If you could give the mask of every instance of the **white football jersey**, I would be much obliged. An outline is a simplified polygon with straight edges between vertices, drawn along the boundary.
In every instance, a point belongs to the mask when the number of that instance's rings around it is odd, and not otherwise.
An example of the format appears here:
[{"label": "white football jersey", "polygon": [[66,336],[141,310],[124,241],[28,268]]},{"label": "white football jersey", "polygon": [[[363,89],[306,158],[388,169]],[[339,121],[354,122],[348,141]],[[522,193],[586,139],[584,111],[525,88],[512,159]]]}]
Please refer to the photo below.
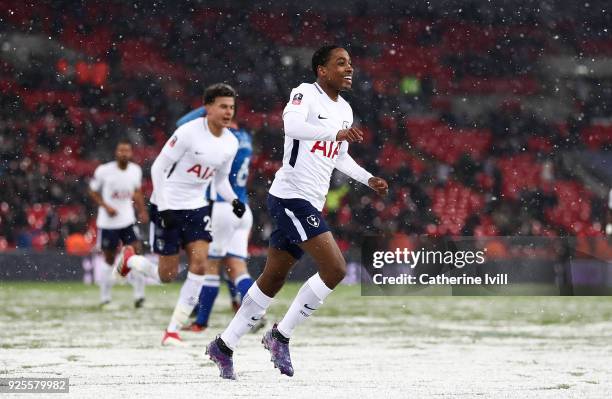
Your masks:
[{"label": "white football jersey", "polygon": [[[270,189],[270,194],[280,198],[300,198],[308,201],[316,208],[322,211],[329,188],[330,179],[338,158],[348,152],[348,142],[300,140],[285,136],[284,145],[283,165],[276,173],[275,178]],[[351,127],[353,122],[353,112],[349,104],[340,95],[335,102],[322,90],[318,84],[303,83],[291,92],[290,98],[283,112],[283,117],[291,112],[296,112],[304,116],[308,124],[331,128],[337,131]]]},{"label": "white football jersey", "polygon": [[104,202],[116,210],[117,214],[112,218],[103,207],[99,207],[96,222],[98,228],[105,229],[119,229],[124,228],[135,223],[136,219],[133,204],[133,193],[141,187],[142,171],[140,167],[134,163],[130,162],[125,170],[120,169],[116,161],[112,161],[98,166],[90,183],[90,187],[92,191],[100,192]]},{"label": "white football jersey", "polygon": [[[238,148],[238,139],[227,129],[223,129],[223,133],[218,137],[214,136],[209,130],[206,118],[198,118],[179,126],[160,152],[174,161],[173,166],[166,172],[166,178],[164,186],[164,196],[168,209],[177,210],[197,209],[206,206],[208,202],[203,194],[207,189],[216,173],[221,172],[228,175]],[[151,199],[152,203],[157,204],[155,187]]]}]

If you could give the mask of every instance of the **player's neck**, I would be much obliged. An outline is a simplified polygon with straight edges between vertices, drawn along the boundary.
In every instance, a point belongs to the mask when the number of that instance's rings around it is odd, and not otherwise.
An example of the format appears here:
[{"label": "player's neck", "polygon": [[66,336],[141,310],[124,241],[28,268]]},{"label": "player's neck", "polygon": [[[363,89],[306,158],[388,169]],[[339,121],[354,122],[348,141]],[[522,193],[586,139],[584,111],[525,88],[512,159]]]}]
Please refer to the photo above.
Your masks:
[{"label": "player's neck", "polygon": [[331,87],[325,83],[317,79],[317,83],[332,101],[338,101],[339,93],[339,91]]},{"label": "player's neck", "polygon": [[212,125],[210,121],[207,117],[206,120],[206,121],[208,128],[212,135],[219,137],[222,135],[223,131],[223,126],[215,126],[213,123]]},{"label": "player's neck", "polygon": [[117,161],[116,162],[119,169],[123,170],[127,169],[128,163],[126,162],[124,163]]}]

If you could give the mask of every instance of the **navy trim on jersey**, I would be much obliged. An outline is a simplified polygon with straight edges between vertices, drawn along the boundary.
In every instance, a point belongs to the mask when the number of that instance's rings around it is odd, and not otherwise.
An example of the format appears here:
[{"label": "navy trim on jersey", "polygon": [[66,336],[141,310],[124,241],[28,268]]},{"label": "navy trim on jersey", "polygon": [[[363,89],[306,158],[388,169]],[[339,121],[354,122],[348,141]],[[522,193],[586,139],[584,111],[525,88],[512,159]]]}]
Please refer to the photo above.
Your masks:
[{"label": "navy trim on jersey", "polygon": [[170,178],[170,177],[174,171],[177,165],[177,162],[175,162],[172,166],[167,176],[166,177],[166,178]]},{"label": "navy trim on jersey", "polygon": [[323,94],[323,91],[322,90],[316,82],[315,81],[314,85],[317,90],[320,94]]},{"label": "navy trim on jersey", "polygon": [[290,166],[294,167],[297,159],[299,148],[299,140],[295,139],[293,139],[293,144],[291,152],[291,154],[289,162]]}]

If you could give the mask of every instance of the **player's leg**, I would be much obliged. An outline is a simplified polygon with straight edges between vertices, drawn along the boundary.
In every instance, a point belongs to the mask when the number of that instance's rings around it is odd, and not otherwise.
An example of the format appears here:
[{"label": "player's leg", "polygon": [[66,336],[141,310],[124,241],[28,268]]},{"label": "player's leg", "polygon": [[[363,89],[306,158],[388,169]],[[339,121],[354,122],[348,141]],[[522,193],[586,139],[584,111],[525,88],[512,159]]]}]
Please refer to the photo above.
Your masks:
[{"label": "player's leg", "polygon": [[216,202],[212,208],[211,214],[212,218],[212,235],[213,239],[208,249],[208,260],[205,266],[205,271],[204,282],[200,294],[198,304],[198,312],[196,320],[189,328],[193,331],[202,331],[202,329],[207,327],[211,311],[219,291],[220,283],[219,266],[227,251],[227,247],[233,236],[240,219],[233,214],[231,204],[224,202]]},{"label": "player's leg", "polygon": [[[173,281],[176,277],[178,273],[180,242],[180,227],[176,227],[169,229],[162,228],[161,223],[156,206],[152,204],[150,208],[150,216],[151,220],[150,225],[149,236],[150,244],[155,254],[159,255],[158,263],[156,263],[142,255],[136,254],[134,248],[128,245],[123,248],[120,254],[117,264],[117,270],[120,275],[124,276],[132,270],[134,270],[161,283],[167,283]],[[178,220],[182,217],[182,211],[174,211]]]},{"label": "player's leg", "polygon": [[234,378],[232,355],[241,337],[249,331],[263,317],[273,298],[283,286],[290,270],[298,259],[303,255],[303,251],[294,242],[301,240],[288,215],[286,205],[291,205],[280,198],[269,195],[267,203],[269,212],[275,224],[275,228],[270,237],[270,244],[264,270],[255,283],[253,283],[244,297],[240,308],[228,326],[221,335],[207,346],[207,352],[219,368],[223,378]]},{"label": "player's leg", "polygon": [[298,259],[287,251],[271,247],[269,247],[264,272],[250,288],[245,296],[239,309],[226,329],[217,338],[207,345],[206,352],[219,368],[222,378],[235,379],[232,357],[235,349],[241,337],[251,330],[264,315],[271,302],[273,297],[281,288],[289,272]]},{"label": "player's leg", "polygon": [[250,209],[247,205],[247,209],[228,244],[225,261],[226,270],[229,278],[234,284],[239,295],[240,301],[246,294],[253,283],[253,280],[248,271],[246,261],[248,257],[248,245],[249,237],[253,221],[253,217]]},{"label": "player's leg", "polygon": [[100,248],[102,251],[104,262],[101,273],[99,282],[100,290],[100,302],[103,306],[111,302],[112,296],[111,291],[114,284],[113,271],[113,266],[117,252],[117,248],[119,243],[119,238],[116,230],[100,229],[98,235]]},{"label": "player's leg", "polygon": [[256,282],[251,285],[244,297],[240,308],[227,328],[221,335],[221,340],[232,350],[237,346],[238,342],[243,335],[256,325],[257,321],[264,315],[273,298],[283,286],[290,270],[298,259],[303,255],[303,251],[292,241],[300,240],[298,234],[286,211],[287,202],[272,196],[268,196],[268,209],[276,227],[270,236],[268,254],[263,272],[258,278]]},{"label": "player's leg", "polygon": [[[212,240],[210,228],[210,207],[206,206],[198,209],[180,211],[181,215],[181,220],[183,224],[180,233],[180,238],[184,245],[188,260],[188,270],[187,277],[181,289],[180,294],[169,324],[161,344],[169,343],[176,339],[181,340],[178,336],[178,330],[187,323],[190,315],[198,301],[200,292],[205,281],[205,274],[209,248],[209,244]],[[170,336],[171,340],[166,340]]]},{"label": "player's leg", "polygon": [[[133,289],[134,306],[140,309],[143,305],[145,300],[145,276],[141,273],[131,273],[128,277],[128,282],[132,285]],[[120,231],[120,238],[123,244],[133,246],[135,254],[141,255],[143,254],[142,245],[140,239],[140,235],[137,226],[131,225]]]},{"label": "player's leg", "polygon": [[196,240],[185,245],[185,249],[188,259],[188,270],[187,277],[182,286],[180,291],[178,300],[166,330],[167,333],[177,333],[181,328],[187,324],[190,315],[198,301],[201,289],[205,281],[205,267],[207,259],[208,247],[208,242],[203,240]]},{"label": "player's leg", "polygon": [[301,248],[307,252],[314,260],[318,266],[319,272],[308,279],[302,286],[293,302],[285,315],[277,327],[278,331],[286,338],[290,338],[295,328],[313,314],[313,312],[321,306],[326,298],[332,291],[343,279],[346,273],[346,266],[344,258],[331,233],[328,231],[304,242],[300,244]]},{"label": "player's leg", "polygon": [[[286,216],[290,221],[292,229],[286,227],[287,235],[292,242],[298,243],[300,248],[311,255],[319,267],[320,272],[311,277],[301,288],[289,309],[279,324],[275,326],[264,335],[262,342],[265,348],[270,351],[272,361],[282,374],[292,376],[294,372],[289,351],[289,340],[295,327],[309,317],[322,303],[336,285],[344,278],[346,266],[343,257],[320,212],[307,201],[294,199],[281,200]],[[298,236],[294,236],[296,231]]]},{"label": "player's leg", "polygon": [[220,263],[220,259],[210,258],[210,254],[206,262],[204,280],[199,295],[197,306],[197,311],[196,320],[189,326],[184,329],[195,332],[202,332],[208,325],[208,321],[215,301],[218,295],[220,284],[219,267]]},{"label": "player's leg", "polygon": [[228,289],[228,293],[230,298],[231,306],[235,314],[238,309],[241,301],[241,297],[234,283],[227,273],[227,268],[224,263],[221,266],[221,279],[224,280]]}]

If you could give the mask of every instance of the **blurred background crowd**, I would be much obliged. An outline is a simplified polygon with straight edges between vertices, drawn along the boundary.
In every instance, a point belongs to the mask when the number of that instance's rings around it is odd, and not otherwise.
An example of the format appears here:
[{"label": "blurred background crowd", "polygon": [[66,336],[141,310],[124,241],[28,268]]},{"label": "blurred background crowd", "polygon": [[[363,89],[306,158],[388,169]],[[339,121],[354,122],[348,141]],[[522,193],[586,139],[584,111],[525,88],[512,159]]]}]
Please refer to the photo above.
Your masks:
[{"label": "blurred background crowd", "polygon": [[254,134],[254,155],[249,183],[251,206],[255,215],[251,252],[264,251],[271,226],[264,204],[267,190],[282,158],[283,138],[281,114],[292,88],[314,80],[309,65],[313,50],[324,44],[336,43],[349,49],[356,70],[352,92],[345,96],[354,109],[356,124],[366,132],[366,142],[351,146],[351,154],[361,165],[390,181],[390,195],[383,199],[337,172],[324,210],[342,249],[359,246],[363,233],[385,231],[400,237],[420,234],[435,236],[602,236],[612,181],[612,113],[612,18],[605,1],[575,4],[561,1],[444,1],[407,5],[397,1],[357,1],[335,6],[323,1],[263,3],[242,1],[131,2],[55,1],[28,2],[7,0],[0,5],[0,250],[69,248],[70,252],[87,251],[95,240],[95,208],[86,195],[87,183],[97,165],[112,160],[116,142],[125,136],[134,142],[135,161],[143,167],[145,195],[151,195],[150,165],[183,113],[201,105],[203,88],[220,80],[234,86],[239,93],[236,121]]}]

